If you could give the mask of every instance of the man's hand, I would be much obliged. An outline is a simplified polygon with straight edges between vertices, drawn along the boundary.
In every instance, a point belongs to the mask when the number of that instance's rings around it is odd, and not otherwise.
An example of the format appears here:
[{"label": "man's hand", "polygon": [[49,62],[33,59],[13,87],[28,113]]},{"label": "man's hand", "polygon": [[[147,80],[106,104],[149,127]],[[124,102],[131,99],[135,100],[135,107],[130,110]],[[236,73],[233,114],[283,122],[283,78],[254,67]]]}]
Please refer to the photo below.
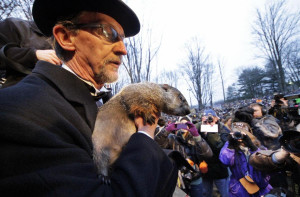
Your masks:
[{"label": "man's hand", "polygon": [[36,56],[38,60],[41,60],[46,61],[53,64],[60,65],[62,64],[61,60],[56,56],[56,54],[54,50],[36,50]]},{"label": "man's hand", "polygon": [[154,139],[154,133],[157,126],[158,120],[160,118],[156,117],[155,122],[156,123],[151,125],[147,124],[145,126],[143,122],[143,118],[139,117],[138,117],[134,119],[135,123],[136,127],[137,125],[138,131],[143,131],[147,133]]}]

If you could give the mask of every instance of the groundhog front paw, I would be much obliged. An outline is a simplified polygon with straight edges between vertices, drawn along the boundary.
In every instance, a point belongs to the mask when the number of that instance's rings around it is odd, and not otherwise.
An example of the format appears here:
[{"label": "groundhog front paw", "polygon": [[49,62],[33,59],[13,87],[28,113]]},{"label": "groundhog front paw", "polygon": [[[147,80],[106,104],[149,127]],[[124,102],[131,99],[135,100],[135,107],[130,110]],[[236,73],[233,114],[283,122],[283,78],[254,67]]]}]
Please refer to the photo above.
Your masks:
[{"label": "groundhog front paw", "polygon": [[160,114],[157,109],[154,105],[149,105],[146,107],[138,106],[132,106],[130,112],[131,110],[130,114],[131,114],[135,117],[139,117],[143,118],[143,122],[145,126],[147,123],[151,125],[155,123],[156,117],[159,117],[160,115]]},{"label": "groundhog front paw", "polygon": [[99,180],[100,178],[100,183],[103,184],[110,185],[111,183],[110,178],[107,176],[100,174],[98,176]]}]

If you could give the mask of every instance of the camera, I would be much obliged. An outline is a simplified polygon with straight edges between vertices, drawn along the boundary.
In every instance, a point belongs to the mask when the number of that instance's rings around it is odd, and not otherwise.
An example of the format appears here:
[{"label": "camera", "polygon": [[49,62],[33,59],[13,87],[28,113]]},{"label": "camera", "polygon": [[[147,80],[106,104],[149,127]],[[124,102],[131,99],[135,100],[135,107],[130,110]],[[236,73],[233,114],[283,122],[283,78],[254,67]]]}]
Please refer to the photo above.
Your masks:
[{"label": "camera", "polygon": [[212,116],[208,116],[206,120],[204,122],[205,124],[209,124],[213,122],[214,121]]},{"label": "camera", "polygon": [[244,136],[243,135],[240,131],[235,131],[232,135],[233,139],[238,140],[242,140]]},{"label": "camera", "polygon": [[275,106],[278,106],[283,104],[283,103],[280,99],[284,98],[284,95],[280,93],[276,93],[275,95],[274,93]]}]

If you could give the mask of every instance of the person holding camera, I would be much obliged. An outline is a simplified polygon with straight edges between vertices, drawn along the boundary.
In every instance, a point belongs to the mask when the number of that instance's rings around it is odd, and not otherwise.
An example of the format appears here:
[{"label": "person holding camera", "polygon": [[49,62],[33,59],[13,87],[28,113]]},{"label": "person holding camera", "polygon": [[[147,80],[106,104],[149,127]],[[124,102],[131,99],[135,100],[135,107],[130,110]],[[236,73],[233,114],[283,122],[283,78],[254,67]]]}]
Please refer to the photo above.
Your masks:
[{"label": "person holding camera", "polygon": [[[276,120],[273,116],[266,114],[263,110],[263,106],[258,103],[253,103],[248,106],[242,107],[238,109],[235,113],[234,122],[242,122],[247,123],[251,125],[251,129],[253,134],[259,141],[264,149],[272,150],[276,150],[280,148],[279,138],[282,135],[282,131]],[[283,169],[282,171],[274,172],[270,173],[270,184],[274,187],[278,187],[287,188],[288,186],[287,177],[286,173]]]},{"label": "person holding camera", "polygon": [[[292,186],[294,194],[300,194],[300,187],[299,189],[300,183],[300,132],[296,130],[286,130],[280,138],[281,149],[275,150],[262,150],[258,151],[251,155],[249,159],[249,163],[255,168],[259,170],[271,173],[276,172],[283,170],[287,170],[292,172],[291,177],[291,183],[299,186]],[[284,191],[282,187],[279,188],[282,193]],[[289,192],[286,188],[285,193]],[[277,191],[279,190],[275,190],[270,193]]]},{"label": "person holding camera", "polygon": [[255,169],[248,162],[250,155],[260,149],[255,145],[257,142],[255,138],[249,131],[251,130],[248,124],[242,122],[238,122],[232,124],[232,131],[229,136],[228,140],[223,147],[220,152],[219,158],[222,163],[230,168],[231,174],[229,186],[229,196],[241,196],[245,197],[249,196],[258,197],[267,194],[273,188],[269,183],[269,176],[263,172]]},{"label": "person holding camera", "polygon": [[271,115],[277,119],[278,123],[282,129],[283,130],[287,130],[293,127],[294,125],[293,118],[290,116],[288,108],[288,100],[284,98],[284,95],[282,94],[274,94],[274,97],[272,101],[271,102],[271,106],[269,110],[268,109],[268,114]]},{"label": "person holding camera", "polygon": [[196,124],[196,126],[202,138],[206,140],[213,152],[213,156],[204,160],[208,166],[208,171],[203,176],[203,197],[212,197],[213,193],[213,184],[215,184],[222,197],[228,197],[228,169],[219,159],[219,155],[220,151],[224,144],[221,138],[221,124],[219,123],[219,119],[215,111],[211,109],[208,109],[203,112],[202,121]]},{"label": "person holding camera", "polygon": [[211,149],[204,139],[200,136],[197,130],[190,117],[185,116],[179,118],[178,122],[168,124],[166,128],[157,133],[155,140],[162,148],[175,150],[180,152],[189,163],[195,170],[194,172],[184,167],[180,170],[179,177],[179,182],[178,187],[190,196],[193,197],[202,197],[202,181],[201,174],[199,170],[199,165],[202,160],[206,158],[212,157],[213,154]]}]

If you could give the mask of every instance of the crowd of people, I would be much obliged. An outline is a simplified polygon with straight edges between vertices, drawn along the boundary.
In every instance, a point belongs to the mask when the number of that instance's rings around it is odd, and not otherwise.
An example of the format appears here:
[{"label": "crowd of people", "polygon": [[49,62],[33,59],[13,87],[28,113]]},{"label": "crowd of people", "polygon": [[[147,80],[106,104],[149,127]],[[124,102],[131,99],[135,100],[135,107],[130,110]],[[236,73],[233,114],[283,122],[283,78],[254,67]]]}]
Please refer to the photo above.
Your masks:
[{"label": "crowd of people", "polygon": [[[193,193],[194,188],[190,186],[190,191],[184,190],[189,196],[212,196],[212,183],[214,183],[219,192],[220,196],[284,196],[298,196],[300,191],[299,189],[300,179],[300,131],[298,127],[297,117],[289,117],[294,120],[288,120],[288,124],[283,123],[288,119],[282,119],[277,115],[287,113],[289,116],[289,101],[282,97],[280,98],[280,106],[276,106],[274,99],[270,101],[269,107],[262,105],[260,101],[256,99],[251,103],[229,110],[220,108],[218,109],[205,109],[198,113],[190,114],[187,129],[170,129],[170,127],[177,128],[171,125],[180,125],[182,117],[177,120],[173,117],[164,116],[163,119],[166,119],[165,128],[161,127],[156,139],[160,139],[161,145],[161,135],[170,136],[181,136],[184,130],[185,136],[196,136],[192,130],[196,127],[201,139],[207,143],[208,147],[199,150],[199,152],[207,150],[209,146],[213,153],[213,156],[202,156],[192,161],[199,165],[202,161],[206,161],[208,170],[200,175],[201,181],[202,195]],[[188,143],[188,140],[181,140],[182,143]],[[186,137],[183,139],[190,139]]]},{"label": "crowd of people", "polygon": [[33,21],[28,21],[15,18],[8,18],[0,22],[0,75],[1,79],[0,96],[0,139],[1,143],[0,156],[0,196],[139,196],[160,197],[172,196],[176,188],[184,191],[188,197],[211,197],[215,186],[222,197],[233,196],[264,196],[271,195],[280,196],[299,195],[299,156],[300,152],[299,121],[289,114],[289,104],[283,97],[268,105],[263,106],[270,98],[242,101],[238,103],[226,104],[221,109],[206,109],[198,113],[180,117],[170,117],[163,115],[153,114],[153,125],[146,121],[140,116],[132,116],[137,132],[133,134],[113,165],[108,178],[98,173],[93,158],[93,145],[92,136],[98,109],[111,98],[111,91],[104,85],[118,80],[118,69],[122,63],[122,57],[128,54],[123,39],[136,35],[140,30],[140,22],[133,10],[120,0],[35,0],[32,7]]}]

